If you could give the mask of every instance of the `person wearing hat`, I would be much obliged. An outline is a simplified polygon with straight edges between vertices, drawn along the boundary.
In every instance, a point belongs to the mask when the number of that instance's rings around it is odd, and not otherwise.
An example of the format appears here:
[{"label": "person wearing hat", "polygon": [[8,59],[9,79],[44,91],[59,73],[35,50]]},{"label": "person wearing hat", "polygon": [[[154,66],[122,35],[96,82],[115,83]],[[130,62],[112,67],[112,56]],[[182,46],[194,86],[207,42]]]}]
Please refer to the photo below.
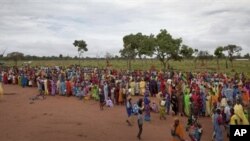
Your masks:
[{"label": "person wearing hat", "polygon": [[184,138],[184,129],[179,120],[176,116],[174,119],[174,125],[173,125],[171,130],[171,134],[173,138],[172,137],[172,141],[185,141]]}]

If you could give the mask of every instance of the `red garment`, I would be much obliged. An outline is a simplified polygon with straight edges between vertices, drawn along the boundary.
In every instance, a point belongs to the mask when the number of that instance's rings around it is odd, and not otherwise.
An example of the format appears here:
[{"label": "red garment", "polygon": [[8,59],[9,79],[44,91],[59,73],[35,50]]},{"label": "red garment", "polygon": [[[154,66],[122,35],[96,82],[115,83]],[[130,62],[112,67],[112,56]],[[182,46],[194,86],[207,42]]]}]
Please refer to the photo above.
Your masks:
[{"label": "red garment", "polygon": [[160,85],[160,89],[163,94],[164,94],[166,90],[166,86],[164,80],[162,80]]},{"label": "red garment", "polygon": [[4,84],[8,84],[8,78],[7,73],[4,73],[3,80]]},{"label": "red garment", "polygon": [[71,82],[70,81],[66,81],[66,93],[68,96],[72,95],[72,89]]}]

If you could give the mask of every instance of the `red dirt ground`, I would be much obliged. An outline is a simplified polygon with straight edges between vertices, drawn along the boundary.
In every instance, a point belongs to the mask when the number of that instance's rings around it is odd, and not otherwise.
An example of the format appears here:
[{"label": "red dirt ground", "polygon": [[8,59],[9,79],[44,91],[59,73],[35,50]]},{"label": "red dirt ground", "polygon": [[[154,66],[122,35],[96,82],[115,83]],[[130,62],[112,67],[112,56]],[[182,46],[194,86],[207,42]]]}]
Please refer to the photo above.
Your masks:
[{"label": "red dirt ground", "polygon": [[[47,96],[45,100],[38,100],[31,104],[30,105],[31,100],[29,98],[37,94],[37,88],[22,88],[18,86],[6,85],[4,87],[5,94],[0,104],[0,141],[74,141],[137,141],[136,137],[138,130],[136,123],[136,118],[134,118],[134,125],[130,127],[125,123],[126,117],[125,106],[116,106],[113,108],[106,108],[102,111],[100,111],[98,102],[91,100],[83,102],[73,97],[51,96]],[[167,116],[167,120],[159,120],[158,114],[152,114],[152,122],[144,122],[143,128],[142,141],[171,141],[170,129],[173,122],[173,116]],[[202,138],[202,141],[211,141],[212,129],[212,125],[211,118],[200,118],[204,131]],[[186,123],[187,118],[180,118],[182,123]],[[190,140],[186,135],[186,139]],[[138,98],[133,98],[134,101]]]}]

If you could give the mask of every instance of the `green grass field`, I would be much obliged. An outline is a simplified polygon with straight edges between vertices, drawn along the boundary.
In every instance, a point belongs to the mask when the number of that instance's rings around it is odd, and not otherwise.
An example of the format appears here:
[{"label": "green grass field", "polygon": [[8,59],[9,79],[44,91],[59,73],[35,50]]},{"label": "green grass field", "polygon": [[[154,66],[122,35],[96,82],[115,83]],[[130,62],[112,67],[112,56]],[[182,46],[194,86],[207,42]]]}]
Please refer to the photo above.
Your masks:
[{"label": "green grass field", "polygon": [[[193,60],[183,60],[181,61],[170,61],[169,63],[171,67],[175,70],[182,71],[190,71],[194,72],[203,71],[215,72],[213,71],[221,72],[225,72],[230,75],[234,73],[235,72],[243,72],[249,76],[250,76],[250,61],[243,60],[241,61],[236,61],[236,60],[233,62],[234,66],[232,69],[230,62],[228,62],[228,69],[226,69],[226,65],[225,60],[220,60],[220,69],[218,70],[217,64],[216,60],[210,60],[204,63],[206,65],[202,65],[201,61],[197,61],[196,64],[196,68]],[[146,59],[148,60],[143,60],[135,59],[137,60],[132,60],[131,65],[131,69],[134,70],[147,70],[151,68],[153,66],[158,70],[162,69],[162,64],[157,60],[153,60]],[[68,66],[74,64],[79,64],[79,60],[39,60],[35,61],[32,61],[31,66],[62,66]],[[94,60],[81,60],[80,62],[81,66],[90,66],[94,67],[105,68],[107,63],[104,59],[100,60],[96,60],[92,59]],[[125,70],[128,69],[126,60],[115,60],[113,59],[109,61],[113,68]],[[10,66],[14,65],[14,61],[5,61],[6,65]],[[26,61],[18,61],[18,66],[20,66]]]}]

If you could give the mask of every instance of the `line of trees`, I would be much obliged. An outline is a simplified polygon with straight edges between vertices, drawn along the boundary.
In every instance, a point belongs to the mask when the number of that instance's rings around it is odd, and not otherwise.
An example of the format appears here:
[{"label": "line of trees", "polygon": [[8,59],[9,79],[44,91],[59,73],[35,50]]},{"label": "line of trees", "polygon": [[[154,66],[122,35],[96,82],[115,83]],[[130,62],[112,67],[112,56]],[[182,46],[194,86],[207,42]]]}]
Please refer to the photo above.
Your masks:
[{"label": "line of trees", "polygon": [[[196,64],[199,59],[202,66],[206,65],[208,60],[216,58],[217,62],[218,69],[220,69],[219,62],[222,58],[226,60],[226,68],[228,68],[228,60],[231,64],[232,69],[233,67],[233,60],[236,58],[244,58],[249,59],[250,57],[249,53],[248,53],[242,57],[239,53],[243,50],[240,46],[234,45],[220,46],[216,48],[213,54],[209,54],[208,50],[199,50],[191,47],[182,43],[182,38],[174,38],[166,29],[162,29],[157,35],[149,34],[151,35],[145,35],[139,32],[140,33],[125,35],[123,38],[123,48],[119,52],[121,56],[113,56],[107,52],[105,56],[102,58],[97,57],[93,58],[88,57],[84,58],[85,60],[92,59],[108,59],[106,60],[115,59],[127,59],[128,69],[131,70],[131,60],[138,58],[140,59],[149,57],[150,58],[157,58],[161,62],[164,72],[168,68],[170,68],[169,63],[170,60],[179,61],[186,59],[193,59],[196,69]],[[88,51],[87,45],[86,41],[82,40],[75,40],[73,43],[74,47],[77,48],[78,56],[72,57],[61,54],[57,56],[45,56],[41,57],[28,55],[24,55],[23,53],[17,52],[8,53],[6,57],[1,56],[1,60],[12,60],[16,62],[16,65],[18,60],[74,60],[78,59],[80,65],[80,60],[83,60],[82,54]]]},{"label": "line of trees", "polygon": [[[193,59],[195,63],[195,68],[197,60],[201,60],[202,64],[200,65],[205,65],[209,59],[213,59],[215,57],[217,60],[218,70],[219,68],[219,60],[225,57],[226,61],[226,67],[228,68],[227,60],[231,61],[230,62],[233,68],[233,61],[236,57],[241,59],[240,52],[243,49],[239,46],[235,45],[220,46],[216,48],[213,55],[206,50],[201,50],[195,49],[189,46],[182,43],[182,38],[175,38],[169,33],[168,33],[166,29],[162,29],[157,35],[149,34],[151,35],[145,35],[141,33],[134,34],[130,34],[123,37],[123,49],[120,50],[121,57],[126,58],[129,65],[129,69],[131,69],[131,60],[137,58],[142,58],[142,56],[148,57],[152,57],[154,56],[161,62],[163,66],[163,70],[165,71],[168,65],[169,69],[169,60],[181,61],[183,59]],[[249,53],[243,57],[249,58]],[[224,54],[227,52],[227,56]]]}]

